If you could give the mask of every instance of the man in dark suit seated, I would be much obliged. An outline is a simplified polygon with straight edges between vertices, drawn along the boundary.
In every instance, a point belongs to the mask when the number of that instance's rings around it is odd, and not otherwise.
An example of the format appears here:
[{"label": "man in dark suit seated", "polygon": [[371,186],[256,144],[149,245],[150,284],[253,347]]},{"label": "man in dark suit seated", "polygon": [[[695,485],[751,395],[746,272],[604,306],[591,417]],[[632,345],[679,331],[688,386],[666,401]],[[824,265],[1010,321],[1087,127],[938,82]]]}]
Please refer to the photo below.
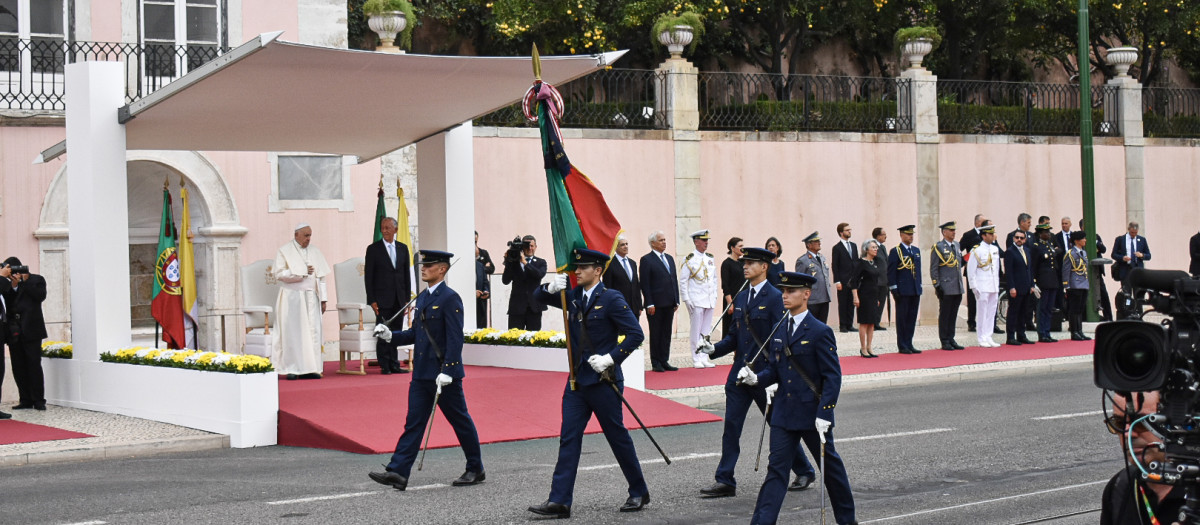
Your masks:
[{"label": "man in dark suit seated", "polygon": [[547,308],[533,300],[533,293],[540,285],[547,272],[547,264],[545,260],[535,256],[537,245],[536,239],[531,235],[526,235],[518,242],[514,239],[505,255],[502,284],[512,284],[507,313],[509,318],[508,327],[532,331],[540,331],[542,324],[542,314]]},{"label": "man in dark suit seated", "polygon": [[620,292],[628,304],[636,319],[640,319],[640,314],[642,310],[642,301],[637,263],[628,256],[629,250],[629,241],[622,234],[618,239],[616,253],[609,263],[603,277],[603,281],[606,287]]},{"label": "man in dark suit seated", "polygon": [[[409,249],[405,244],[395,240],[397,229],[397,220],[386,216],[381,222],[382,239],[368,245],[364,259],[364,278],[368,303],[375,313],[377,320],[381,323],[391,318],[412,299],[412,287],[410,281]],[[398,357],[397,346],[393,343],[377,340],[376,354],[382,374],[407,373],[406,369],[402,368]],[[398,327],[404,322],[398,318],[392,324]]]},{"label": "man in dark suit seated", "polygon": [[46,410],[46,401],[44,395],[44,378],[41,363],[41,343],[47,336],[42,309],[42,304],[47,296],[47,285],[43,276],[30,273],[17,257],[9,257],[0,266],[5,269],[0,271],[0,293],[3,297],[5,322],[3,327],[12,365],[12,374],[19,393],[19,402],[13,409],[27,409]]},{"label": "man in dark suit seated", "polygon": [[653,372],[661,372],[678,370],[669,361],[674,314],[679,304],[679,296],[677,272],[673,257],[665,253],[667,242],[664,232],[656,231],[648,237],[652,251],[641,257],[639,280],[644,303],[648,318],[650,354]]}]

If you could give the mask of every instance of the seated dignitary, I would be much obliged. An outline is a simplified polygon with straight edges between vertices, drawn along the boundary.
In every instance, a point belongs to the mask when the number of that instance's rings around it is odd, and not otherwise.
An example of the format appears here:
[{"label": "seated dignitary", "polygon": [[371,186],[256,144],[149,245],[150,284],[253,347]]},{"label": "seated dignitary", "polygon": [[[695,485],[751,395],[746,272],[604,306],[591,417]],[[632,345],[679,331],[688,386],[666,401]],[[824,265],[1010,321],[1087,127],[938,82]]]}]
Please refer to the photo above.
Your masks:
[{"label": "seated dignitary", "polygon": [[[569,339],[572,368],[562,399],[562,421],[559,452],[553,475],[549,497],[543,504],[531,506],[527,509],[537,515],[570,518],[575,483],[585,427],[594,413],[628,484],[628,498],[619,510],[623,512],[639,511],[651,501],[631,437],[623,422],[622,402],[617,390],[623,390],[623,377],[620,365],[643,341],[643,332],[620,293],[606,288],[601,282],[604,266],[609,260],[608,254],[588,249],[575,249],[571,257],[578,285],[568,291]],[[534,291],[534,299],[546,305],[560,305],[559,293],[569,286],[567,274],[558,274],[554,281]],[[620,335],[626,336],[622,342],[617,341]]]},{"label": "seated dignitary", "polygon": [[842,377],[833,330],[809,314],[807,302],[816,279],[809,274],[785,272],[781,275],[783,302],[788,312],[779,331],[769,339],[769,365],[759,373],[747,366],[738,371],[738,382],[750,385],[766,385],[768,400],[779,390],[769,420],[771,428],[769,466],[756,503],[752,524],[775,525],[786,494],[787,475],[802,440],[813,456],[822,462],[823,480],[828,489],[834,516],[838,524],[857,524],[853,496],[844,465],[834,446],[832,428]]},{"label": "seated dignitary", "polygon": [[486,480],[477,430],[468,411],[462,386],[464,375],[462,357],[464,312],[461,297],[444,282],[453,254],[432,250],[419,250],[420,278],[428,287],[416,299],[413,325],[407,330],[393,332],[385,325],[376,325],[375,334],[385,341],[393,341],[398,345],[415,344],[411,366],[412,374],[408,396],[408,409],[404,430],[397,443],[395,451],[384,472],[370,472],[369,477],[376,482],[402,490],[406,489],[412,465],[417,456],[426,425],[436,405],[453,428],[467,460],[465,473],[451,484],[455,486],[473,485]]},{"label": "seated dignitary", "polygon": [[[747,366],[759,372],[766,366],[767,358],[759,353],[764,343],[777,331],[785,311],[780,292],[766,281],[767,268],[774,254],[764,249],[752,247],[744,250],[742,255],[743,273],[750,284],[734,298],[733,320],[723,339],[715,344],[702,340],[698,349],[715,359],[734,352],[734,362],[725,385],[726,406],[721,458],[717,467],[714,484],[699,491],[706,497],[736,496],[735,469],[740,452],[740,440],[746,416],[753,401],[764,415],[768,404],[763,387],[736,384],[737,372]],[[796,454],[791,470],[797,474],[791,490],[803,490],[815,480],[814,471],[803,452]]]}]

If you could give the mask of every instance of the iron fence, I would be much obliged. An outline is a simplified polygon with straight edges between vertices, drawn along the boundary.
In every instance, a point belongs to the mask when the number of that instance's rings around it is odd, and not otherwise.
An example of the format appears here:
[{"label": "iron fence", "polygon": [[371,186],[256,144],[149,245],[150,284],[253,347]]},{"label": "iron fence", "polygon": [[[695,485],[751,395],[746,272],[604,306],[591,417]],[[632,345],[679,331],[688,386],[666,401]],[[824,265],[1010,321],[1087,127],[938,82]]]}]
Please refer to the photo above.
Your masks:
[{"label": "iron fence", "polygon": [[1142,94],[1144,135],[1148,137],[1200,137],[1200,89],[1180,88],[1143,88]]},{"label": "iron fence", "polygon": [[[662,129],[667,127],[666,117],[656,105],[665,85],[663,74],[653,70],[617,69],[608,69],[599,71],[556,87],[562,95],[564,102],[564,114],[560,122],[561,127],[590,128]],[[526,120],[522,113],[521,104],[517,103],[475,119],[477,125],[508,127],[531,127],[537,125]]]},{"label": "iron fence", "polygon": [[[1079,85],[962,80],[938,80],[937,85],[939,133],[958,134],[1053,135],[1078,135],[1080,131],[1080,94]],[[1119,135],[1116,107],[1118,88],[1114,86],[1092,86],[1090,106],[1092,110],[1093,135]]]},{"label": "iron fence", "polygon": [[910,81],[906,79],[861,77],[712,72],[699,74],[699,99],[700,129],[715,130],[900,132],[909,131],[912,126],[911,98],[899,96],[907,91]]},{"label": "iron fence", "polygon": [[148,94],[222,54],[229,49],[208,45],[194,45],[180,46],[153,44],[66,41],[50,39],[32,39],[0,38],[0,109],[65,111],[65,96],[64,72],[66,64],[84,61],[116,61],[125,64],[126,90],[126,101],[131,102]]}]

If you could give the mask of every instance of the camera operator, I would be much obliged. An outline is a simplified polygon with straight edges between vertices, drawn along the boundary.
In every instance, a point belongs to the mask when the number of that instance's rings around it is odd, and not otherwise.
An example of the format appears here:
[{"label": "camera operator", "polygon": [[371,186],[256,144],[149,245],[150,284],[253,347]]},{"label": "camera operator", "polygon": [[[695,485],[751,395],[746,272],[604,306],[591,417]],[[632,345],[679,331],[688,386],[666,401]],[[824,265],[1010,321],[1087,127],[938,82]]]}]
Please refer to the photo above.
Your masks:
[{"label": "camera operator", "polygon": [[1134,460],[1144,465],[1152,461],[1162,461],[1166,458],[1158,445],[1163,440],[1144,422],[1135,423],[1140,417],[1157,412],[1160,394],[1156,391],[1131,393],[1127,396],[1120,393],[1105,391],[1105,397],[1111,404],[1112,411],[1105,421],[1107,427],[1110,432],[1119,436],[1127,465],[1111,479],[1104,489],[1100,521],[1101,525],[1124,525],[1174,522],[1185,500],[1183,487],[1143,480]]},{"label": "camera operator", "polygon": [[30,273],[17,257],[8,257],[0,267],[0,291],[5,305],[4,326],[4,339],[8,345],[12,367],[12,373],[19,391],[19,402],[13,409],[29,409],[46,410],[46,401],[44,397],[44,381],[41,363],[41,341],[47,337],[41,305],[47,297],[46,282],[42,276]]},{"label": "camera operator", "polygon": [[509,320],[508,327],[533,331],[541,330],[542,314],[547,308],[533,299],[533,293],[540,285],[547,272],[547,264],[545,260],[535,256],[537,245],[536,239],[531,235],[515,238],[508,243],[508,249],[505,254],[502,284],[512,284],[512,290],[509,299],[508,314]]}]

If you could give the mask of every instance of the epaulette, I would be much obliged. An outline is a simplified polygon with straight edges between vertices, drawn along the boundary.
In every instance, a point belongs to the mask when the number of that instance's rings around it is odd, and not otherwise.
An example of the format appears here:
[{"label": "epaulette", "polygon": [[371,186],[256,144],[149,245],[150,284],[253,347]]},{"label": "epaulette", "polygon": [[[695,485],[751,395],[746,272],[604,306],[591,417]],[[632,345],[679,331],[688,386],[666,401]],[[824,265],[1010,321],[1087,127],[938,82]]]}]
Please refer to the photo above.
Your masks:
[{"label": "epaulette", "polygon": [[713,254],[709,253],[706,252],[705,255],[706,255],[710,258],[714,258]]},{"label": "epaulette", "polygon": [[694,255],[694,252],[692,252],[687,255],[684,260],[686,262],[690,260]]}]

